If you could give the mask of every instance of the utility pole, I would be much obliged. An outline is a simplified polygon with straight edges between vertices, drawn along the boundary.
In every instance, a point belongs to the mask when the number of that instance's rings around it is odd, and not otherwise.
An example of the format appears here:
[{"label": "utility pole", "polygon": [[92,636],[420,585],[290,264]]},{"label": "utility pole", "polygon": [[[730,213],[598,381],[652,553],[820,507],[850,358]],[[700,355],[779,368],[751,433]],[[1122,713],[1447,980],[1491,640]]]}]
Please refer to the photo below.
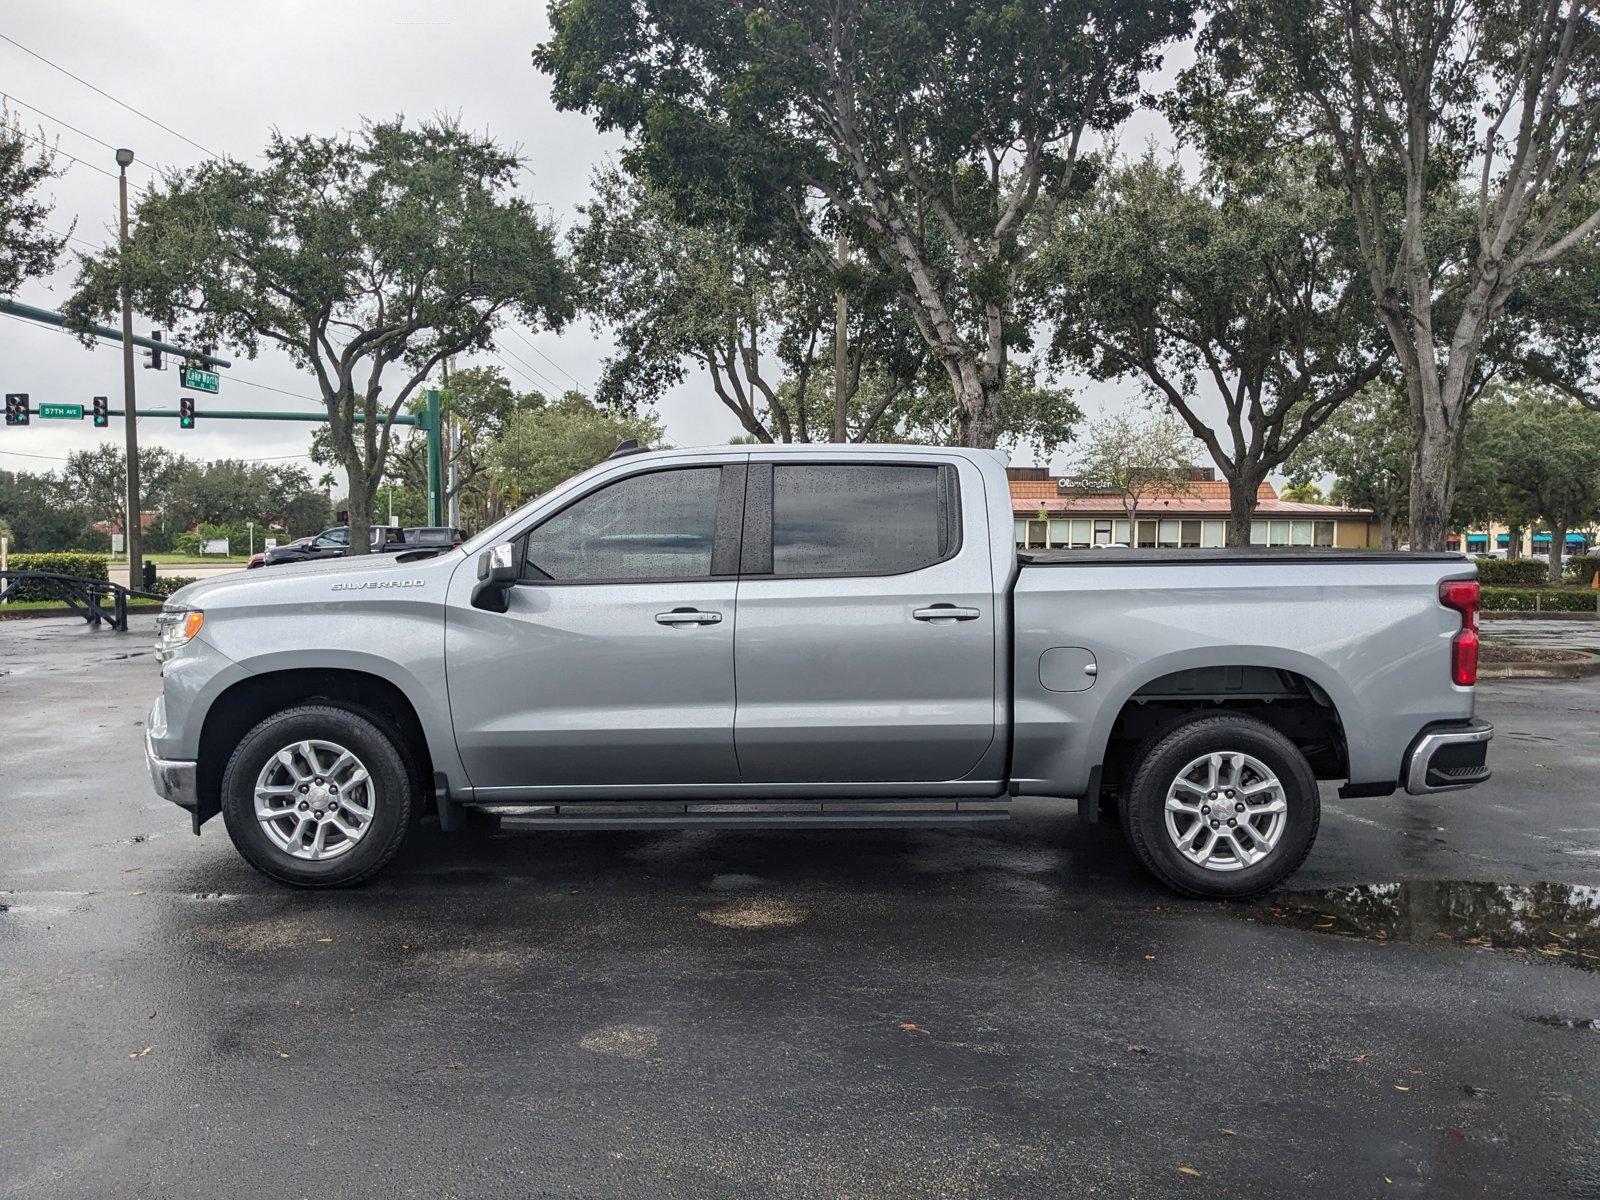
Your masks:
[{"label": "utility pole", "polygon": [[126,491],[125,544],[128,562],[128,587],[142,587],[141,520],[141,505],[135,397],[131,286],[128,264],[128,195],[127,168],[135,161],[132,149],[120,148],[114,153],[119,169],[119,256],[122,269],[122,347],[125,399],[124,412],[126,443]]},{"label": "utility pole", "polygon": [[[836,443],[848,442],[848,430],[846,418],[848,378],[848,345],[847,338],[848,304],[842,284],[836,286],[836,301],[834,343],[834,408],[831,440]],[[837,234],[837,264],[841,274],[848,261],[848,244],[842,221]]]},{"label": "utility pole", "polygon": [[[446,435],[444,442],[447,466],[446,479],[447,505],[447,522],[453,528],[460,528],[459,475],[457,457],[459,450],[459,430],[453,404],[445,413]],[[450,385],[450,362],[447,357],[443,363],[443,378],[444,390],[448,393]]]}]

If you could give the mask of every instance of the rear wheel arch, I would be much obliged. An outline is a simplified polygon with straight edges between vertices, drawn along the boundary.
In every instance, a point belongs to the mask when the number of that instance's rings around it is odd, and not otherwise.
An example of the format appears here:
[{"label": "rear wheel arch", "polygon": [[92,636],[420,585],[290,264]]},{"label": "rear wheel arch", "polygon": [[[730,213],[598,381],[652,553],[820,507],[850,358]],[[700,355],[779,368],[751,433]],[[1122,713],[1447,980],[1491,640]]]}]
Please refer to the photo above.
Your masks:
[{"label": "rear wheel arch", "polygon": [[209,705],[199,739],[196,826],[220,812],[222,782],[230,757],[242,739],[266,717],[293,707],[320,703],[356,712],[388,730],[407,757],[418,798],[431,797],[434,768],[423,728],[415,706],[397,684],[369,672],[338,668],[296,668],[255,674],[228,687]]},{"label": "rear wheel arch", "polygon": [[1291,669],[1257,664],[1217,664],[1169,672],[1144,682],[1120,705],[1102,747],[1100,777],[1104,791],[1119,793],[1140,749],[1180,725],[1207,714],[1234,713],[1250,716],[1276,729],[1301,751],[1318,779],[1347,779],[1350,761],[1347,728],[1336,703],[1324,687],[1308,675]]}]

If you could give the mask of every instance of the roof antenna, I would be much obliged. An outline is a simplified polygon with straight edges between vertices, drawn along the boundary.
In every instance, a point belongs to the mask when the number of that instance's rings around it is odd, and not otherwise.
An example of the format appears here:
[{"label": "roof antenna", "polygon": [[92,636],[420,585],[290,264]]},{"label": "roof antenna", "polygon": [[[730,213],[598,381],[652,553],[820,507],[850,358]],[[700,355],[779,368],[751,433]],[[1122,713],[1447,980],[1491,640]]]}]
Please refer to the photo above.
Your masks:
[{"label": "roof antenna", "polygon": [[641,447],[635,438],[622,439],[608,458],[616,458],[648,452],[648,448]]}]

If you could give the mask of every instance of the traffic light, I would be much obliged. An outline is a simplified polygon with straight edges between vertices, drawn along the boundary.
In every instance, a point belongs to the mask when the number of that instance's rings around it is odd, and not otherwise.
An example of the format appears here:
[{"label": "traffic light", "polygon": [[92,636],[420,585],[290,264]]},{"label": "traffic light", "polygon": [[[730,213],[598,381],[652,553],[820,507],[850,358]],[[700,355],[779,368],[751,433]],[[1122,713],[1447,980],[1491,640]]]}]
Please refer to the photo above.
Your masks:
[{"label": "traffic light", "polygon": [[5,394],[5,424],[9,426],[29,424],[29,394]]},{"label": "traffic light", "polygon": [[[163,350],[151,347],[145,350],[145,365],[146,369],[164,370]],[[159,342],[164,340],[164,332],[160,330],[151,330],[151,340]]]},{"label": "traffic light", "polygon": [[181,429],[193,429],[195,425],[194,399],[190,397],[181,397],[179,401],[179,425]]},{"label": "traffic light", "polygon": [[93,425],[97,428],[107,428],[109,423],[108,404],[107,396],[94,396],[93,401]]}]

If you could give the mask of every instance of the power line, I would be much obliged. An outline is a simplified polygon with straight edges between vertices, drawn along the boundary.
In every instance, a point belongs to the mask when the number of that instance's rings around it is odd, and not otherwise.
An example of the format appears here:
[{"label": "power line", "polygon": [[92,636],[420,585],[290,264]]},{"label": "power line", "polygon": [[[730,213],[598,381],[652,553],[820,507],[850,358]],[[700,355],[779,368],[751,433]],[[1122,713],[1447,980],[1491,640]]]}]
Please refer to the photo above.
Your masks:
[{"label": "power line", "polygon": [[10,36],[0,32],[0,38],[107,99],[203,152],[210,157],[219,159],[223,157],[137,108],[121,100],[35,51],[25,46]]},{"label": "power line", "polygon": [[[113,152],[119,148],[100,138],[76,127],[57,117],[21,100],[10,93],[0,91],[0,101],[17,104],[52,122]],[[141,162],[136,164],[153,173],[158,173],[154,166]]]},{"label": "power line", "polygon": [[581,389],[583,384],[569,371],[534,344],[517,327],[511,326],[510,331],[522,341],[524,345],[538,355],[568,378],[573,384]]},{"label": "power line", "polygon": [[[22,136],[43,146],[53,154],[68,159],[71,163],[84,166],[114,180],[119,178],[118,173],[67,153],[43,138],[19,129],[18,131]],[[147,189],[143,186],[129,181],[129,187],[143,194],[147,194]]]},{"label": "power line", "polygon": [[[509,349],[504,349],[504,353],[509,355],[526,370],[524,377],[528,377],[526,373],[530,373],[558,394],[565,390],[558,384],[532,366]],[[494,352],[498,358],[503,348],[498,348]],[[502,358],[502,363],[506,360]]]},{"label": "power line", "polygon": [[66,457],[58,456],[51,456],[4,449],[0,449],[0,454],[33,459],[62,462],[68,461]]}]

